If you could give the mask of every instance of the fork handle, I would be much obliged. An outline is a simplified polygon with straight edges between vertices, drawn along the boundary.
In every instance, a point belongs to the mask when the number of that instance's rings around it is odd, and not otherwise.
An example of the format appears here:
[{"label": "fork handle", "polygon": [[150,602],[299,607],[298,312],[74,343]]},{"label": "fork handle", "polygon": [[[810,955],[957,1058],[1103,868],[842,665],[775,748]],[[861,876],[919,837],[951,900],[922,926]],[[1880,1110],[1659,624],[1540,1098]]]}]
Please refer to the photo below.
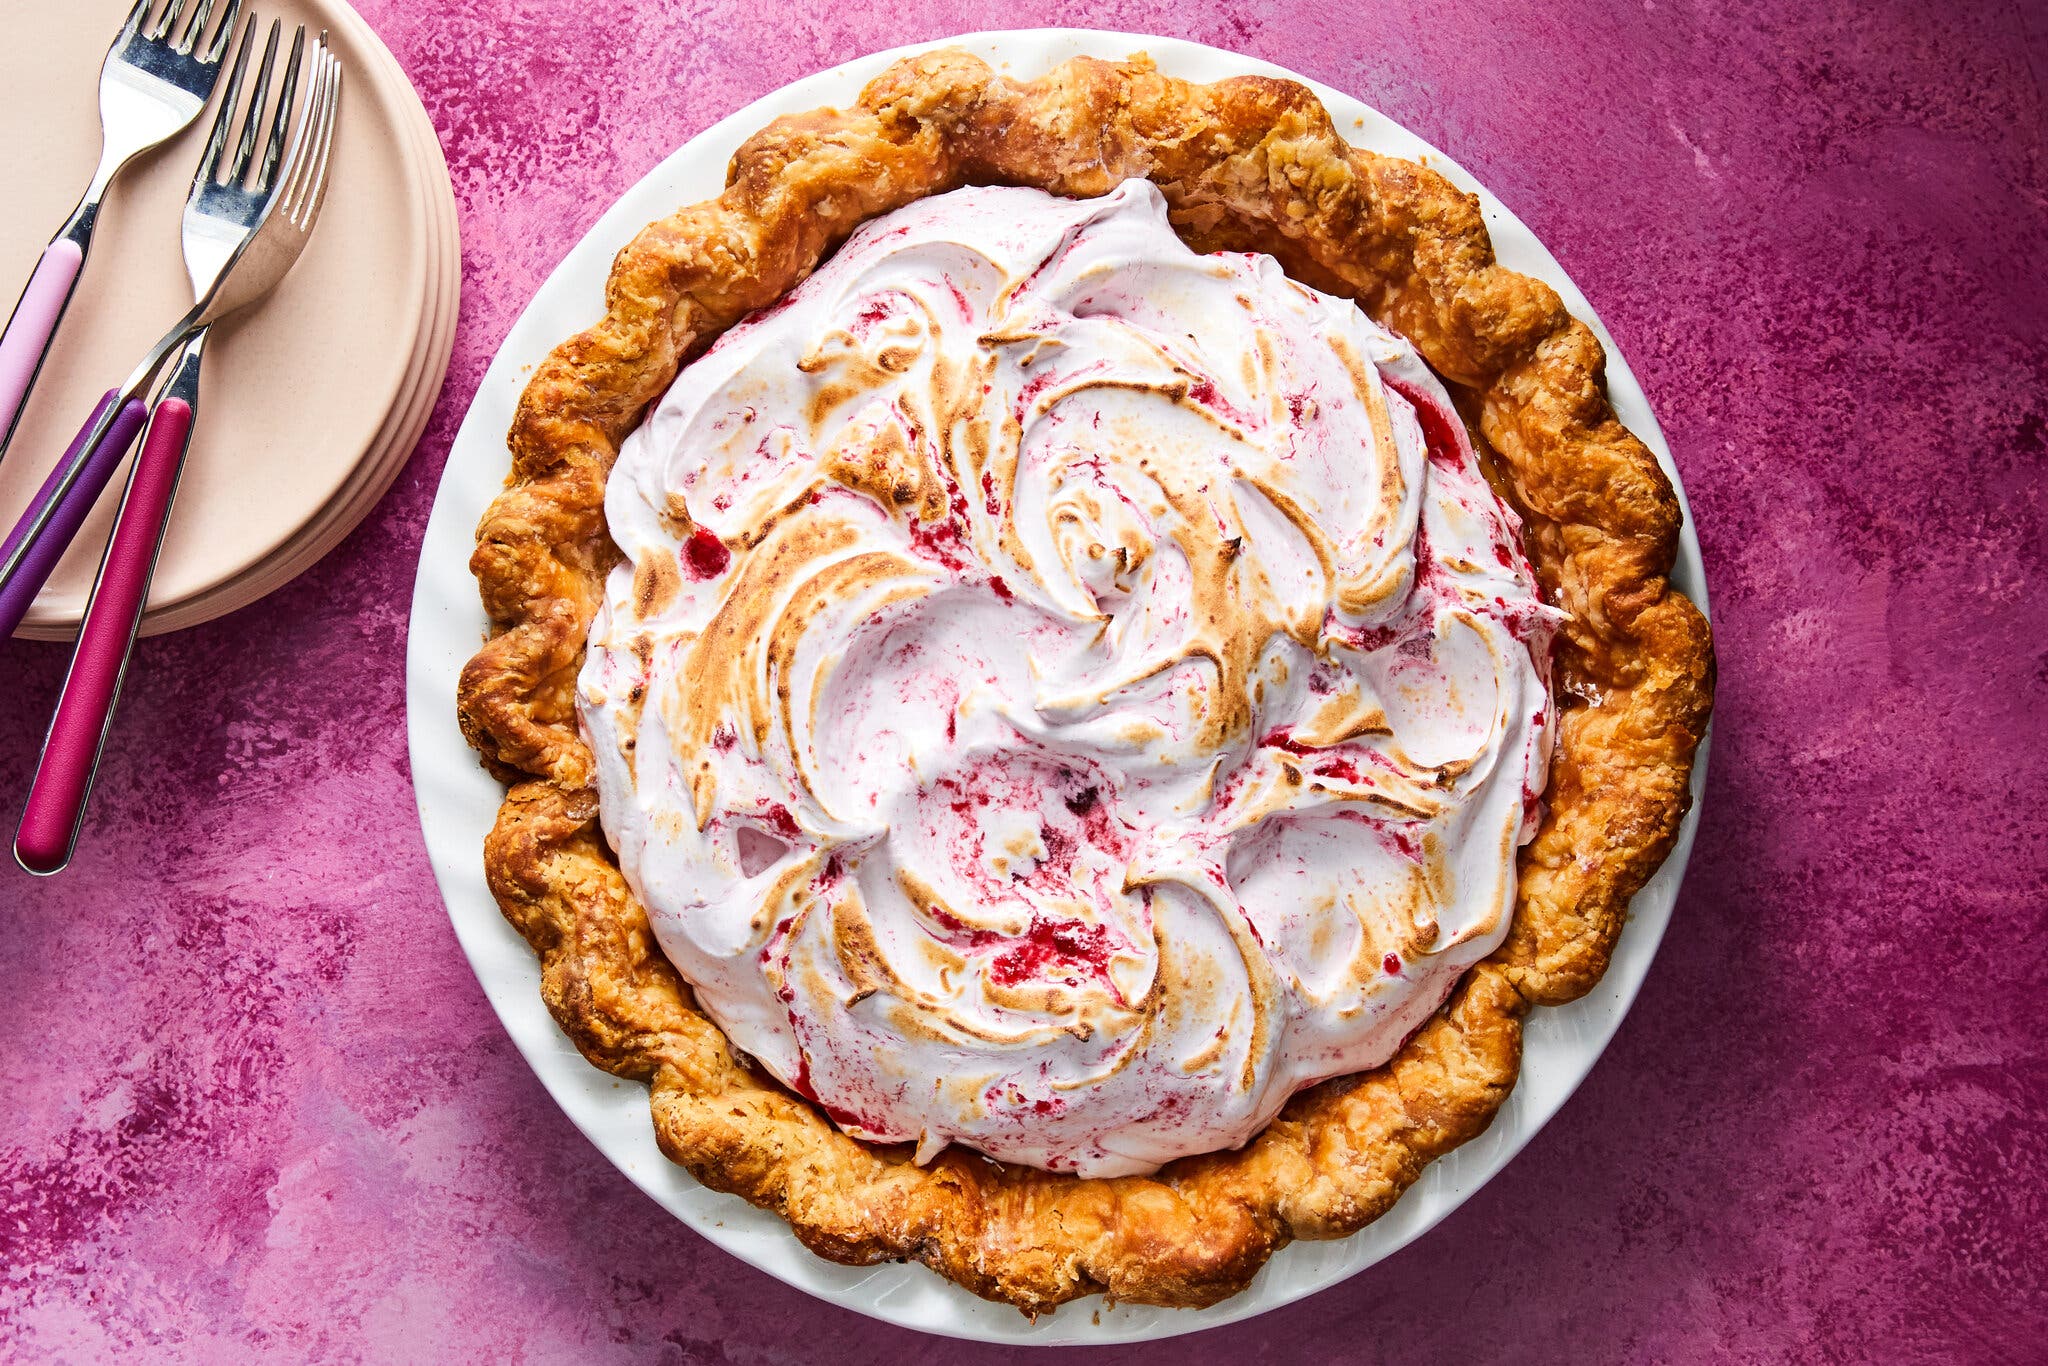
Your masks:
[{"label": "fork handle", "polygon": [[70,861],[144,612],[148,592],[190,440],[200,359],[196,345],[185,357],[152,414],[147,436],[137,457],[98,574],[15,839],[16,860],[29,872],[46,875],[59,871]]},{"label": "fork handle", "polygon": [[144,423],[148,405],[140,398],[129,398],[115,406],[122,391],[108,390],[0,549],[0,641],[17,629]]},{"label": "fork handle", "polygon": [[59,323],[71,299],[84,262],[84,243],[62,234],[46,247],[5,329],[0,335],[0,457],[4,457],[29,393],[45,359]]}]

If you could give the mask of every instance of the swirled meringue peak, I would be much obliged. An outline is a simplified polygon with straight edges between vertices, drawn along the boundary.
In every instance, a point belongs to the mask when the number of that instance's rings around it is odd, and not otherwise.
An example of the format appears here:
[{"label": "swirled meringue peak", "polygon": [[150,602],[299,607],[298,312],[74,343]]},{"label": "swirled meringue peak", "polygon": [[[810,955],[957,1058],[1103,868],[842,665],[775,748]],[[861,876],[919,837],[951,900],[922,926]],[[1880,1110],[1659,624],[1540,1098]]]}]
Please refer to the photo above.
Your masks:
[{"label": "swirled meringue peak", "polygon": [[610,577],[579,682],[580,719],[598,760],[602,822],[663,949],[734,1044],[861,1139],[917,1143],[920,1162],[956,1141],[998,1160],[1090,1175],[1141,1173],[1175,1157],[1242,1145],[1302,1086],[1385,1062],[1507,931],[1519,844],[1533,832],[1550,749],[1549,655],[1556,613],[1540,601],[1514,516],[1491,491],[1446,393],[1409,345],[1345,302],[1301,286],[1264,255],[1196,255],[1175,236],[1158,190],[1136,179],[1104,197],[1073,202],[1023,188],[964,188],[868,223],[787,299],[736,326],[687,368],[625,444],[609,482],[606,517],[626,560]]}]

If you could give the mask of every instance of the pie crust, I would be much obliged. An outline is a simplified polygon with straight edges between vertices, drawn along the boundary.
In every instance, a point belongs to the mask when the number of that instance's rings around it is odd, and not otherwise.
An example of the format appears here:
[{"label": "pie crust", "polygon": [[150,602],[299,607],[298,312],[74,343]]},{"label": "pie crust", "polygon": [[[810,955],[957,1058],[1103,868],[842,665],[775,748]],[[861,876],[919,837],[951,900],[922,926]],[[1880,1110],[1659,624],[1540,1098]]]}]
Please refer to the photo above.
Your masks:
[{"label": "pie crust", "polygon": [[[1690,768],[1712,704],[1713,658],[1707,621],[1668,581],[1681,526],[1677,498],[1649,450],[1617,421],[1605,394],[1601,345],[1546,285],[1496,265],[1476,200],[1421,165],[1348,147],[1311,91],[1291,81],[1249,76],[1200,86],[1162,76],[1147,58],[1070,61],[1033,82],[1014,82],[958,49],[900,60],[867,86],[856,106],[779,118],[739,148],[722,194],[647,227],[617,256],[604,320],[556,348],[525,388],[510,434],[512,477],[483,518],[472,563],[495,634],[463,670],[458,709],[465,734],[509,790],[485,849],[487,879],[505,914],[539,954],[545,1003],[588,1060],[614,1075],[648,1082],[660,1146],[703,1183],[780,1213],[813,1252],[848,1265],[914,1258],[975,1293],[1037,1314],[1090,1292],[1152,1305],[1205,1306],[1235,1293],[1288,1241],[1345,1237],[1383,1213],[1430,1161],[1484,1131],[1516,1079],[1525,1012],[1579,998],[1600,979],[1634,895],[1670,851],[1689,801]],[[602,494],[619,444],[692,356],[746,313],[777,301],[863,220],[970,183],[1024,184],[1067,196],[1100,196],[1129,176],[1147,176],[1167,195],[1175,227],[1196,250],[1263,250],[1303,283],[1348,298],[1411,341],[1456,395],[1499,489],[1519,513],[1546,599],[1571,613],[1558,635],[1553,677],[1561,709],[1544,821],[1520,856],[1518,905],[1509,937],[1387,1065],[1303,1091],[1244,1149],[1180,1159],[1150,1177],[1087,1179],[998,1164],[954,1147],[920,1168],[908,1148],[856,1141],[734,1051],[663,956],[600,831],[593,757],[576,730],[574,691],[589,625],[617,553],[606,532]]]}]

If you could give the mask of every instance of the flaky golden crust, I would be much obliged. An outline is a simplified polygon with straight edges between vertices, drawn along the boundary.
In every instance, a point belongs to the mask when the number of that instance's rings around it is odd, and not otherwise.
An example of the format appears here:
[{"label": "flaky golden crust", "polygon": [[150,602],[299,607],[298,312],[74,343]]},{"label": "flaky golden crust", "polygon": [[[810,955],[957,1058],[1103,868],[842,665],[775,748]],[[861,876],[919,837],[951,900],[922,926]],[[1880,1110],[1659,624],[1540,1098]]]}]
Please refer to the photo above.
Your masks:
[{"label": "flaky golden crust", "polygon": [[[1484,1131],[1517,1076],[1523,1014],[1581,996],[1603,973],[1630,900],[1672,848],[1687,801],[1689,769],[1711,705],[1713,663],[1706,621],[1668,582],[1681,522],[1675,494],[1646,447],[1616,421],[1605,392],[1601,346],[1546,285],[1496,265],[1476,201],[1422,166],[1349,148],[1309,90],[1258,76],[1196,86],[1160,75],[1147,60],[1069,62],[1033,83],[1014,83],[958,50],[899,61],[867,87],[855,108],[777,119],[735,154],[724,193],[644,229],[614,262],[604,320],[556,349],[525,389],[511,432],[512,479],[481,523],[473,564],[495,632],[460,681],[461,725],[492,771],[513,784],[485,849],[490,884],[506,914],[540,955],[547,1007],[594,1065],[648,1083],[661,1147],[704,1183],[781,1213],[816,1253],[852,1265],[915,1258],[978,1294],[1036,1313],[1098,1290],[1120,1300],[1198,1307],[1234,1294],[1287,1241],[1350,1234],[1386,1210],[1428,1162]],[[613,550],[602,517],[603,484],[620,442],[688,358],[743,315],[782,296],[863,220],[968,183],[1016,183],[1071,196],[1100,195],[1132,175],[1157,182],[1192,247],[1267,250],[1303,282],[1349,297],[1410,339],[1456,392],[1527,532],[1546,597],[1568,611],[1555,672],[1563,704],[1544,824],[1521,856],[1518,910],[1504,946],[1469,973],[1443,1010],[1385,1067],[1303,1092],[1244,1150],[1184,1159],[1147,1178],[1088,1179],[998,1166],[957,1148],[918,1168],[904,1149],[861,1144],[736,1055],[662,956],[598,829],[592,760],[574,727],[573,684]]]}]

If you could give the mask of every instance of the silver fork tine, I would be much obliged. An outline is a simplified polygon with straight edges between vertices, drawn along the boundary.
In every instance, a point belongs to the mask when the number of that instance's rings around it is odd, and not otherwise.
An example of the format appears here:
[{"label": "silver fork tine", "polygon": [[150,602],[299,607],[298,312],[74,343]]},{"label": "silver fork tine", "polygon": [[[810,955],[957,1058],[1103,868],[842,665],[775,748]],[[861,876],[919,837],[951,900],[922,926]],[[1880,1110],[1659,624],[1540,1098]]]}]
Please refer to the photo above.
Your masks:
[{"label": "silver fork tine", "polygon": [[164,41],[172,31],[185,8],[188,0],[172,0],[166,10],[151,27],[146,35],[151,41],[160,42]]},{"label": "silver fork tine", "polygon": [[339,59],[323,48],[327,77],[324,102],[322,106],[317,161],[313,163],[313,180],[310,192],[301,200],[293,218],[294,225],[308,230],[323,206],[328,180],[328,166],[333,134],[337,121],[338,105],[343,72]]},{"label": "silver fork tine", "polygon": [[[290,126],[306,34],[302,24],[296,31],[291,50],[283,71],[271,129],[254,187],[260,190],[267,189],[272,183]],[[261,110],[260,102],[251,115]]]},{"label": "silver fork tine", "polygon": [[289,149],[284,162],[277,200],[278,209],[287,212],[303,189],[310,146],[312,142],[324,92],[325,75],[324,48],[317,40],[308,61],[307,87],[300,115],[293,128]]},{"label": "silver fork tine", "polygon": [[244,121],[235,157],[228,176],[228,184],[243,184],[253,156],[258,133],[259,120],[266,105],[281,32],[281,20],[273,19],[267,37],[262,59],[258,71],[256,88]]},{"label": "silver fork tine", "polygon": [[136,0],[121,28],[123,33],[139,30],[141,24],[155,0]]},{"label": "silver fork tine", "polygon": [[[212,41],[199,54],[199,60],[210,65],[220,61],[231,38],[242,10],[243,0],[231,0],[226,13]],[[214,0],[207,0],[209,10]]]},{"label": "silver fork tine", "polygon": [[190,55],[205,29],[215,6],[216,0],[201,0],[199,7],[172,47],[181,55]]},{"label": "silver fork tine", "polygon": [[295,226],[302,226],[317,212],[324,192],[327,160],[338,97],[340,70],[339,63],[323,45],[315,49],[316,67],[309,96],[307,117],[300,140],[295,143],[284,186],[281,192],[280,206]]},{"label": "silver fork tine", "polygon": [[315,69],[307,116],[301,133],[300,154],[295,157],[279,200],[279,208],[296,226],[299,212],[312,192],[317,168],[319,142],[328,101],[329,70],[322,51]]},{"label": "silver fork tine", "polygon": [[228,76],[228,83],[201,159],[197,178],[216,183],[219,158],[227,140],[240,99],[241,89],[256,24],[253,18],[243,29],[243,36]]}]

